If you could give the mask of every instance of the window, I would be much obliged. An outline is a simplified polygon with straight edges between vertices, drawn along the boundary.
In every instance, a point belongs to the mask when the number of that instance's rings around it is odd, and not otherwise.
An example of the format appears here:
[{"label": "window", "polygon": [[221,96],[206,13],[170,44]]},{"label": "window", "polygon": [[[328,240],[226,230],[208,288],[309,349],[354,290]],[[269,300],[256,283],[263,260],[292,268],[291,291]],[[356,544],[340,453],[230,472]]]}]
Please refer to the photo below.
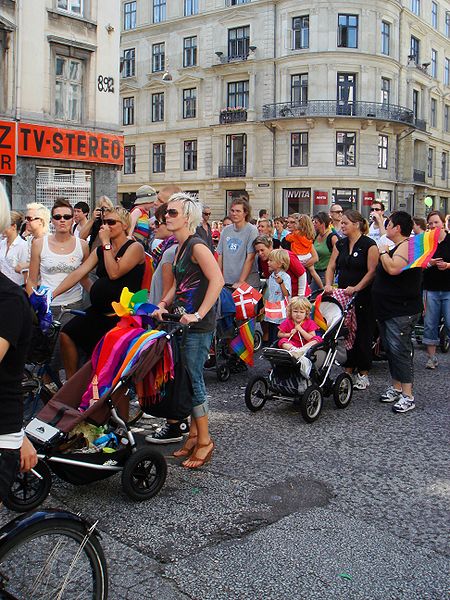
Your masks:
[{"label": "window", "polygon": [[153,0],[153,23],[158,23],[162,22],[166,20],[166,0]]},{"label": "window", "polygon": [[250,35],[250,26],[244,26],[242,27],[233,28],[228,30],[228,59],[246,59],[249,53]]},{"label": "window", "polygon": [[357,48],[358,46],[358,15],[340,14],[338,16],[338,47]]},{"label": "window", "polygon": [[184,171],[197,171],[197,140],[184,141]]},{"label": "window", "polygon": [[420,0],[411,0],[411,11],[415,14],[420,16],[421,4]]},{"label": "window", "polygon": [[154,173],[160,173],[165,172],[165,161],[166,147],[165,143],[154,143],[153,146],[153,156],[152,165],[153,169],[152,169]]},{"label": "window", "polygon": [[445,21],[445,31],[446,37],[450,38],[450,12],[446,12]]},{"label": "window", "polygon": [[303,49],[309,47],[309,15],[305,16],[295,17],[292,20],[292,49]]},{"label": "window", "polygon": [[342,132],[336,132],[336,166],[356,166],[356,133]]},{"label": "window", "polygon": [[165,70],[165,44],[163,41],[162,43],[152,44],[152,72],[159,72]]},{"label": "window", "polygon": [[161,93],[156,93],[152,94],[152,122],[157,122],[164,121],[164,92],[159,92]]},{"label": "window", "polygon": [[431,52],[431,76],[435,78],[437,77],[437,68],[438,54],[436,50],[432,49]]},{"label": "window", "polygon": [[123,61],[122,70],[122,78],[131,77],[135,77],[135,48],[130,49],[124,50],[123,54],[122,63]]},{"label": "window", "polygon": [[124,30],[131,30],[136,28],[136,0],[131,2],[126,2],[124,5]]},{"label": "window", "polygon": [[123,110],[122,114],[123,114],[122,122],[124,126],[129,125],[134,125],[134,97],[128,97],[123,99]]},{"label": "window", "polygon": [[235,168],[245,174],[246,162],[246,134],[239,134],[235,135],[226,135],[226,162],[227,166]]},{"label": "window", "polygon": [[432,26],[436,29],[438,29],[438,6],[437,2],[433,1],[432,0],[431,7],[431,22]]},{"label": "window", "polygon": [[57,6],[59,10],[62,10],[74,15],[79,16],[83,16],[83,0],[57,0]]},{"label": "window", "polygon": [[391,104],[390,103],[391,85],[391,80],[387,78],[382,77],[381,80],[381,103],[387,105]]},{"label": "window", "polygon": [[448,153],[446,152],[442,152],[441,159],[441,179],[445,181],[447,179],[448,161]]},{"label": "window", "polygon": [[197,91],[196,88],[183,89],[183,119],[193,118],[197,117],[196,116],[196,102],[197,98],[196,95]]},{"label": "window", "polygon": [[308,101],[308,74],[299,74],[291,76],[291,102],[295,105],[306,105]]},{"label": "window", "polygon": [[291,133],[291,166],[295,167],[308,166],[308,132],[301,132],[299,133]]},{"label": "window", "polygon": [[430,147],[428,148],[427,163],[427,175],[429,178],[433,177],[433,173],[434,155],[434,149]]},{"label": "window", "polygon": [[420,40],[413,36],[411,36],[410,45],[410,54],[411,60],[413,60],[417,65],[419,64],[420,56]]},{"label": "window", "polygon": [[75,122],[80,122],[82,117],[82,88],[83,64],[81,61],[56,55],[55,68],[55,118]]},{"label": "window", "polygon": [[346,115],[352,115],[354,112],[354,103],[356,99],[356,73],[337,73],[337,114]]},{"label": "window", "polygon": [[245,81],[233,82],[228,83],[227,90],[227,108],[248,108],[249,92],[249,80],[243,80]]},{"label": "window", "polygon": [[184,16],[190,16],[198,14],[198,0],[184,0]]},{"label": "window", "polygon": [[249,0],[227,0],[227,5],[231,6],[245,4],[251,1]]},{"label": "window", "polygon": [[197,36],[190,37],[184,38],[183,45],[183,67],[189,67],[196,66],[197,62]]},{"label": "window", "polygon": [[437,124],[437,101],[435,98],[431,98],[430,109],[430,126],[436,128]]},{"label": "window", "polygon": [[417,90],[413,90],[412,95],[413,93],[412,102],[412,108],[415,120],[419,119],[419,91]]},{"label": "window", "polygon": [[443,128],[445,132],[449,133],[450,131],[450,105],[444,105],[444,115],[443,122],[444,126]]},{"label": "window", "polygon": [[134,174],[136,170],[136,147],[133,145],[125,145],[124,148],[124,174]]},{"label": "window", "polygon": [[389,22],[382,21],[381,30],[381,53],[386,55],[390,55],[390,44],[391,26]]},{"label": "window", "polygon": [[378,168],[384,169],[388,169],[388,136],[379,134],[378,139]]},{"label": "window", "polygon": [[445,58],[444,65],[444,84],[446,85],[450,85],[450,58]]}]

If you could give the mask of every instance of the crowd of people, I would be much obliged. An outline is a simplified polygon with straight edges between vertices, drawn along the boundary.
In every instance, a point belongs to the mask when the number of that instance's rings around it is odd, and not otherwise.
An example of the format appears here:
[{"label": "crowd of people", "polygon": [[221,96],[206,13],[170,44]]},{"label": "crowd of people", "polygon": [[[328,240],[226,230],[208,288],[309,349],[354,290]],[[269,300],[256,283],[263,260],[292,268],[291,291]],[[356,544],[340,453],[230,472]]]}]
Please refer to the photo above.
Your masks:
[{"label": "crowd of people", "polygon": [[[345,210],[337,204],[312,216],[296,213],[272,218],[263,210],[254,221],[247,198],[234,198],[226,218],[209,223],[213,212],[175,186],[166,186],[158,192],[147,184],[138,189],[132,210],[114,205],[105,195],[99,198],[91,215],[88,203],[80,202],[72,206],[67,199],[58,198],[50,210],[38,203],[28,204],[25,216],[9,210],[4,189],[0,193],[3,238],[0,243],[0,394],[3,406],[0,430],[0,460],[25,469],[33,465],[36,457],[21,428],[20,383],[31,326],[24,289],[29,295],[41,285],[51,289],[51,313],[63,322],[55,364],[64,367],[67,379],[72,376],[105,333],[117,323],[118,318],[111,315],[111,303],[119,300],[122,289],[140,290],[149,255],[152,259],[153,271],[148,300],[159,307],[154,316],[159,319],[167,311],[181,314],[181,322],[189,326],[186,356],[194,391],[190,423],[170,421],[145,439],[152,444],[179,441],[188,433],[182,448],[175,453],[187,468],[198,468],[210,460],[215,446],[209,431],[207,398],[203,372],[216,323],[215,307],[224,284],[238,290],[244,283],[262,291],[264,303],[286,303],[288,317],[273,316],[267,309],[262,322],[264,345],[276,345],[298,355],[321,338],[310,316],[311,304],[306,297],[313,291],[331,294],[336,287],[355,304],[356,334],[344,367],[354,377],[354,388],[365,391],[370,385],[373,338],[380,335],[388,360],[392,383],[379,400],[393,403],[394,412],[407,412],[415,408],[411,334],[425,307],[423,342],[428,352],[426,368],[435,369],[438,365],[436,354],[441,319],[450,329],[450,238],[447,219],[438,211],[431,211],[425,220],[399,210],[386,217],[384,204],[376,199],[370,208],[370,223],[357,210]],[[439,245],[426,270],[405,268],[408,263],[408,239],[428,229],[439,229]],[[84,309],[84,316],[74,316],[65,309]],[[13,312],[21,318],[12,320],[6,317]]]}]

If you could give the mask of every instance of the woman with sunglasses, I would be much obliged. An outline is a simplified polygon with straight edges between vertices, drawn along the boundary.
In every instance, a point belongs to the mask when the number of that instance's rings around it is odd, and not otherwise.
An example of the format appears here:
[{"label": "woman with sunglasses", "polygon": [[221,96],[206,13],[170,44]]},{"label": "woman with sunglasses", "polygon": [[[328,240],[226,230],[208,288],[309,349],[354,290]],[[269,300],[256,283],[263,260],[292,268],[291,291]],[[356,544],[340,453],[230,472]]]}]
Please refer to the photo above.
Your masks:
[{"label": "woman with sunglasses", "polygon": [[208,354],[215,325],[215,312],[214,307],[224,283],[223,277],[216,260],[204,241],[194,234],[201,220],[201,209],[199,204],[184,193],[176,193],[170,197],[166,214],[166,227],[177,239],[179,246],[173,266],[175,280],[171,290],[158,302],[159,309],[154,315],[159,318],[168,311],[181,314],[181,323],[189,326],[185,350],[187,366],[192,382],[194,393],[189,436],[181,449],[173,454],[177,457],[184,457],[183,466],[187,468],[199,468],[210,460],[215,445],[209,434],[208,423],[208,405],[206,395],[206,389],[203,377],[203,366]]},{"label": "woman with sunglasses", "polygon": [[86,311],[86,315],[73,317],[63,328],[60,335],[61,351],[67,378],[71,377],[77,370],[79,357],[78,348],[80,348],[89,356],[103,335],[117,324],[118,318],[111,315],[112,311],[111,302],[118,302],[123,288],[127,286],[130,291],[140,291],[145,265],[145,253],[141,244],[128,238],[128,234],[131,222],[129,212],[121,206],[110,209],[104,209],[102,225],[99,231],[99,237],[102,244],[90,254],[83,264],[69,274],[58,286],[52,296],[57,298],[85,278],[92,269],[96,268],[97,279],[90,289],[90,299],[91,305]]},{"label": "woman with sunglasses", "polygon": [[0,271],[18,285],[24,286],[24,275],[21,271],[21,264],[27,263],[28,259],[28,247],[26,242],[19,234],[23,218],[22,214],[15,211],[11,211],[11,224],[4,232],[4,237],[0,242]]},{"label": "woman with sunglasses", "polygon": [[23,272],[27,276],[31,255],[31,250],[32,244],[35,239],[39,239],[47,235],[49,231],[50,213],[49,209],[40,203],[28,203],[25,219],[25,229],[22,229],[21,234],[26,240],[28,245],[28,251],[26,261],[19,263],[17,267],[19,272]]}]

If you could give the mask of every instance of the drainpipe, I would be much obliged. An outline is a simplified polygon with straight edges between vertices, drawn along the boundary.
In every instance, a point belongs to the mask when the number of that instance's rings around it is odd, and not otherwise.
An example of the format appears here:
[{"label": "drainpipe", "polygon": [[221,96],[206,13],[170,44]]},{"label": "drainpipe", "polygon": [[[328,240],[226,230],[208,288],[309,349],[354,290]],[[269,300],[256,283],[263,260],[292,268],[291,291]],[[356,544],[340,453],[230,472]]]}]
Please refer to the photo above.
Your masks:
[{"label": "drainpipe", "polygon": [[17,0],[16,5],[16,20],[15,43],[15,120],[20,122],[21,114],[21,82],[22,60],[22,55],[20,47],[19,37],[22,33],[22,21],[23,7],[22,0]]},{"label": "drainpipe", "polygon": [[[277,67],[276,63],[277,49],[277,3],[274,6],[274,30],[273,34],[274,40],[273,52],[274,56],[273,69],[273,103],[276,104],[277,78]],[[276,200],[275,193],[275,180],[276,170],[275,166],[276,156],[276,128],[271,126],[272,136],[272,206],[271,208],[272,216],[275,217],[275,206]]]}]

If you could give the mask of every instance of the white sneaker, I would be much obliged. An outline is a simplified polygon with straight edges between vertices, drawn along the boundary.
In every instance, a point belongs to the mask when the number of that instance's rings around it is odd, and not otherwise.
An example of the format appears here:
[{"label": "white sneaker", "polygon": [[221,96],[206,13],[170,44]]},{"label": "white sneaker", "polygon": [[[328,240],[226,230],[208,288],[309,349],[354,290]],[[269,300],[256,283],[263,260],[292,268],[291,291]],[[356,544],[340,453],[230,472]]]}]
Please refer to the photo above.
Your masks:
[{"label": "white sneaker", "polygon": [[400,399],[397,403],[393,405],[392,410],[397,413],[405,413],[414,409],[415,409],[415,404],[414,397],[410,397],[402,395]]},{"label": "white sneaker", "polygon": [[395,387],[390,386],[386,391],[381,394],[379,400],[384,403],[398,402],[402,396],[402,392],[394,388]]},{"label": "white sneaker", "polygon": [[370,384],[369,377],[366,375],[362,375],[358,373],[354,381],[354,389],[360,390],[364,390],[368,388]]},{"label": "white sneaker", "polygon": [[429,369],[434,370],[438,365],[438,360],[436,356],[431,356],[433,357],[429,357],[426,364],[426,369]]}]

